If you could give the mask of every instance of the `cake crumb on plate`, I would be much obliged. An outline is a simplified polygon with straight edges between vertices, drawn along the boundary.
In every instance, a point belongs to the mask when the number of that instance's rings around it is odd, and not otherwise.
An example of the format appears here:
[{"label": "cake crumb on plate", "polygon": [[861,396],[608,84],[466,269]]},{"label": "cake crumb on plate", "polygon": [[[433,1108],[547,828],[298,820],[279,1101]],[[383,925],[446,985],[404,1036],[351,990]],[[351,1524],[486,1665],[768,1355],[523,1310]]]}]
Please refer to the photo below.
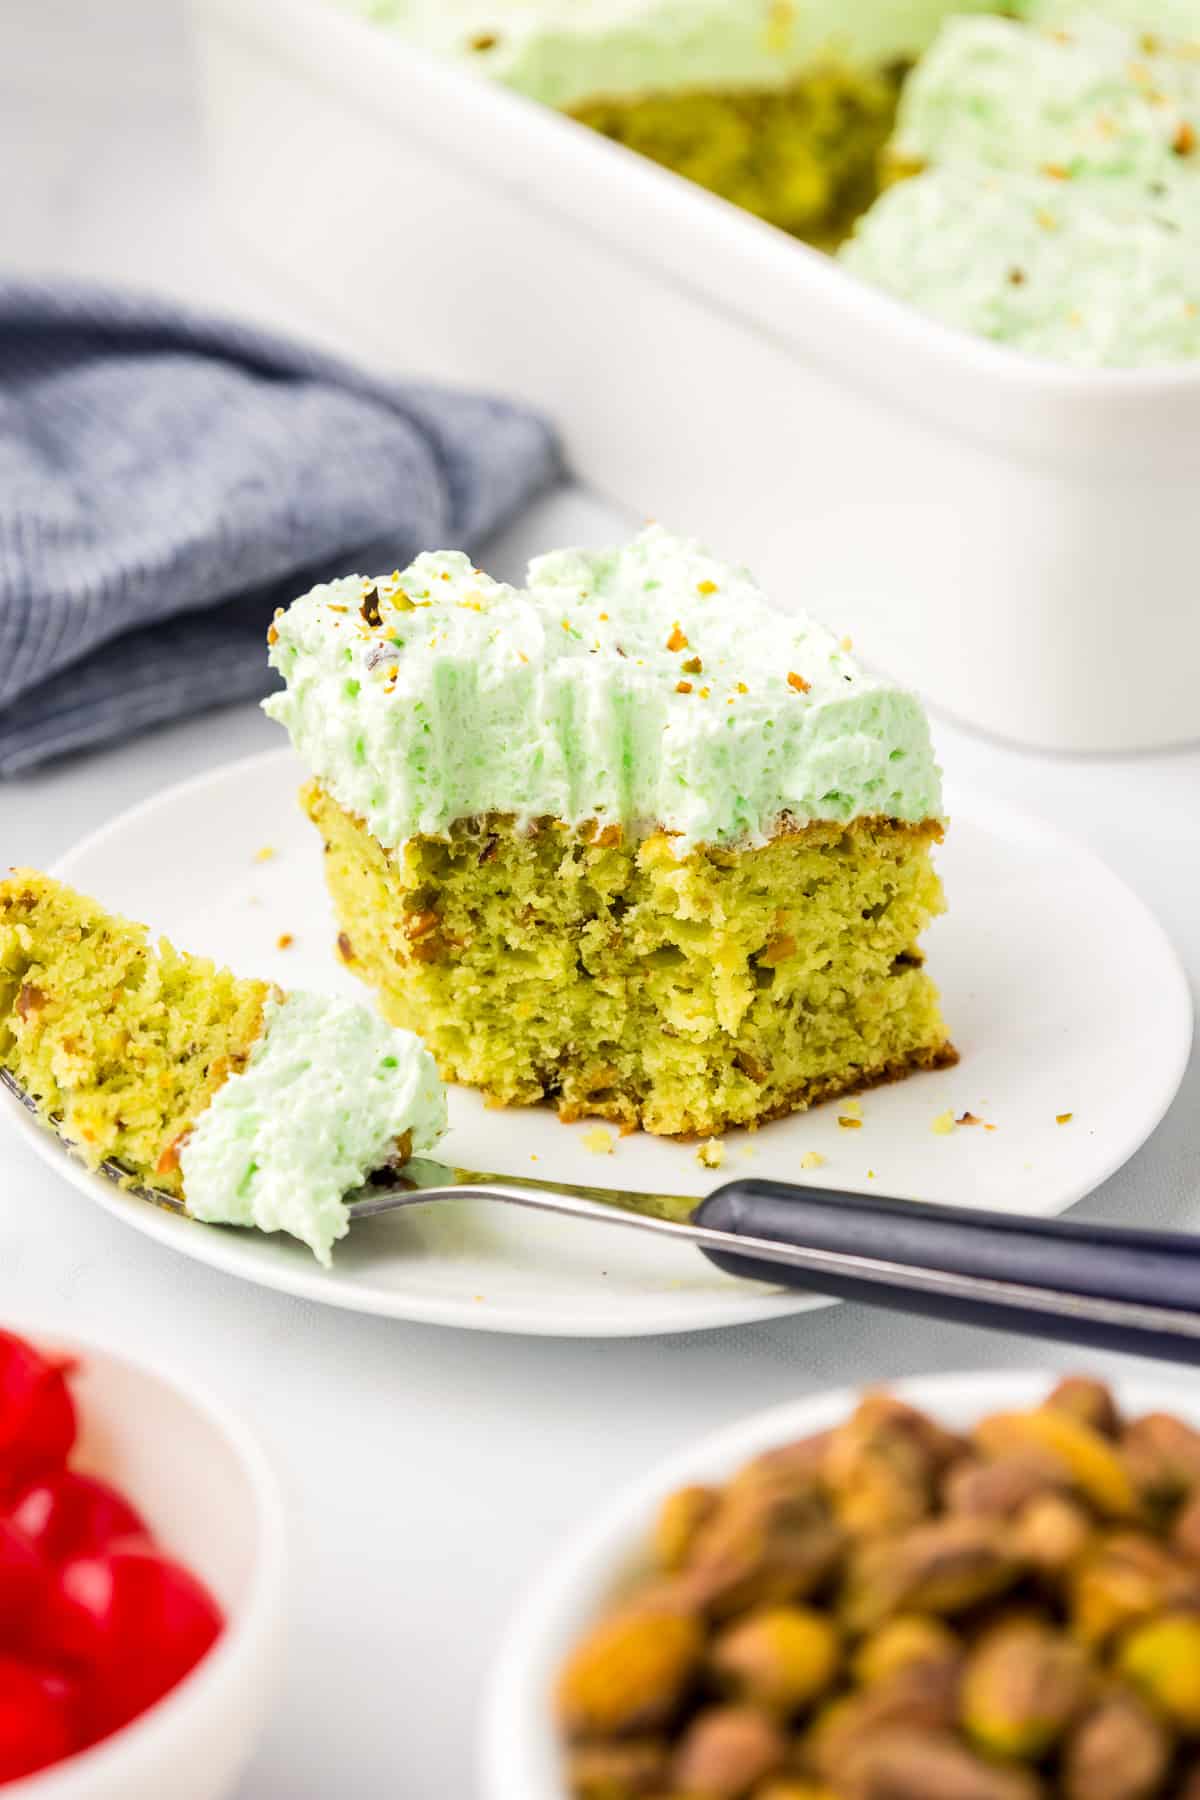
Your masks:
[{"label": "cake crumb on plate", "polygon": [[698,1148],[696,1152],[697,1160],[704,1166],[711,1169],[715,1169],[721,1167],[725,1159],[725,1148],[717,1139],[709,1139]]},{"label": "cake crumb on plate", "polygon": [[935,1135],[949,1135],[954,1131],[955,1119],[952,1111],[948,1109],[935,1118],[931,1128]]},{"label": "cake crumb on plate", "polygon": [[614,1150],[614,1140],[611,1132],[602,1127],[596,1127],[585,1134],[582,1139],[583,1146],[591,1155],[611,1155]]},{"label": "cake crumb on plate", "polygon": [[814,1150],[810,1150],[803,1155],[800,1161],[801,1170],[812,1170],[824,1166],[827,1160],[824,1155]]}]

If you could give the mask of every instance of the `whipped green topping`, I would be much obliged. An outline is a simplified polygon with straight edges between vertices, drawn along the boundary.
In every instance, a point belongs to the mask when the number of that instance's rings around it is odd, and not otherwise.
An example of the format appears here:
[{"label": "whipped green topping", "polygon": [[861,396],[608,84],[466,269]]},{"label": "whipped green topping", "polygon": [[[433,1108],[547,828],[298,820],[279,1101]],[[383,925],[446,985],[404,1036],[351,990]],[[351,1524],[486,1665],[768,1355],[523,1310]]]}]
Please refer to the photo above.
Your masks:
[{"label": "whipped green topping", "polygon": [[1185,230],[1171,207],[1157,208],[1149,195],[1141,206],[1085,198],[1070,186],[1046,177],[1019,175],[980,177],[962,168],[934,168],[884,194],[840,254],[846,266],[943,321],[1028,353],[1082,366],[1147,366],[1200,357],[1200,205],[1192,209],[1192,225]]},{"label": "whipped green topping", "polygon": [[328,790],[389,849],[418,834],[443,835],[456,820],[490,812],[622,827],[638,834],[660,827],[676,834],[679,855],[697,844],[764,840],[781,824],[880,815],[916,822],[941,811],[940,783],[924,713],[913,694],[864,673],[842,643],[804,614],[774,609],[746,570],[721,563],[699,546],[653,526],[626,547],[604,552],[561,550],[535,559],[522,589],[496,583],[453,551],[422,555],[405,572],[371,582],[355,576],[314,588],[277,619],[271,660],[288,685],[263,703]]},{"label": "whipped green topping", "polygon": [[342,0],[344,4],[394,29],[412,44],[449,56],[546,104],[566,108],[586,100],[692,88],[779,87],[821,60],[873,67],[917,56],[949,13],[979,10],[980,0],[836,0]]},{"label": "whipped green topping", "polygon": [[322,1264],[330,1265],[332,1244],[349,1230],[345,1196],[392,1156],[399,1136],[410,1132],[414,1153],[430,1150],[446,1128],[446,1097],[432,1057],[413,1033],[390,1027],[366,1008],[341,999],[299,992],[266,1003],[264,1029],[243,1072],[230,1076],[218,1090],[182,1148],[180,1160],[187,1210],[196,1219],[291,1233],[309,1246]]},{"label": "whipped green topping", "polygon": [[[838,253],[847,267],[946,322],[1031,354],[1082,365],[1145,366],[1200,357],[1200,50],[1149,30],[1161,8],[1147,8],[1140,30],[1102,13],[1076,13],[1052,0],[1037,0],[1045,28],[997,18],[951,20],[905,86],[892,153],[902,162],[927,164],[924,172],[885,191]],[[1133,0],[1109,0],[1133,15]]]},{"label": "whipped green topping", "polygon": [[1174,51],[1167,41],[1087,13],[1062,18],[1053,28],[1037,29],[1001,17],[950,19],[904,86],[892,150],[901,160],[938,164],[977,163],[991,167],[1050,172],[1060,181],[1098,180],[1132,198],[1137,184],[1187,182],[1200,190],[1200,56]]},{"label": "whipped green topping", "polygon": [[[1085,0],[1089,16],[1105,19],[1137,32],[1141,38],[1174,40],[1175,49],[1200,49],[1200,11],[1195,0]],[[1014,9],[1032,23],[1048,28],[1067,27],[1079,19],[1082,0],[1024,0]]]}]

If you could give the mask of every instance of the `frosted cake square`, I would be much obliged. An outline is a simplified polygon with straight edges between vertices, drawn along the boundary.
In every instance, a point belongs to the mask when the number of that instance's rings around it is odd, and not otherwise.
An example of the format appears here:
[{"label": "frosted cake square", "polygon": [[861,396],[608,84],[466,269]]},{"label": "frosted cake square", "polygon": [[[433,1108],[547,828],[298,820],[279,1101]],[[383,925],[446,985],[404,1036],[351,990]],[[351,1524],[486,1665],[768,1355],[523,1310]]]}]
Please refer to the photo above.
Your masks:
[{"label": "frosted cake square", "polygon": [[718,1133],[955,1059],[918,941],[944,900],[930,854],[943,832],[940,783],[925,716],[915,696],[863,672],[842,643],[811,619],[774,610],[746,571],[721,564],[696,545],[652,527],[626,547],[604,553],[563,550],[535,559],[523,589],[495,582],[458,553],[427,554],[388,578],[350,577],[314,588],[274,621],[270,657],[287,685],[265,703],[313,771],[303,801],[322,838],[342,961],[377,992],[386,1019],[422,1035],[446,1078],[480,1087],[496,1103],[553,1102],[565,1120],[591,1114],[663,1134]]}]

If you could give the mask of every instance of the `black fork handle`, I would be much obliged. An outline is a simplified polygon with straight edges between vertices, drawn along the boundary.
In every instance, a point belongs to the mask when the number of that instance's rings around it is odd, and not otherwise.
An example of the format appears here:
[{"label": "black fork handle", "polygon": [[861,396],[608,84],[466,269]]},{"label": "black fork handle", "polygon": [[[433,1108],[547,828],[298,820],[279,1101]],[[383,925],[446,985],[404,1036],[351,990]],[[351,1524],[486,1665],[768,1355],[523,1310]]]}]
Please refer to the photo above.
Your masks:
[{"label": "black fork handle", "polygon": [[[1200,1238],[1180,1233],[1121,1229],[1062,1219],[1045,1220],[746,1178],[720,1187],[694,1213],[693,1222],[723,1232],[895,1265],[895,1273],[863,1277],[850,1273],[806,1270],[706,1246],[705,1254],[728,1273],[929,1317],[1051,1338],[1076,1344],[1200,1365]],[[960,1277],[957,1293],[939,1290],[938,1275]]]}]

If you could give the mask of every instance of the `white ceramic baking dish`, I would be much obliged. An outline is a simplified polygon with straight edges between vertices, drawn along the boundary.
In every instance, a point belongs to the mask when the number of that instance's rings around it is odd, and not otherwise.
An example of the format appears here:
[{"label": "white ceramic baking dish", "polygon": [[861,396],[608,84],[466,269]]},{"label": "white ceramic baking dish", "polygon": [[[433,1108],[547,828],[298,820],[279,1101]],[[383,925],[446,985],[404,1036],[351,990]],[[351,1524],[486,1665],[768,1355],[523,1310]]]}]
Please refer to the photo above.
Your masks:
[{"label": "white ceramic baking dish", "polygon": [[193,0],[217,194],[238,241],[325,314],[346,347],[385,366],[509,392],[543,406],[561,423],[573,468],[583,481],[752,565],[780,603],[802,605],[860,638],[872,660],[969,725],[1023,743],[1068,750],[1148,748],[1200,737],[1200,365],[1148,371],[1081,371],[1040,362],[948,330],[852,278],[827,258],[571,121],[422,53],[322,0]]}]

